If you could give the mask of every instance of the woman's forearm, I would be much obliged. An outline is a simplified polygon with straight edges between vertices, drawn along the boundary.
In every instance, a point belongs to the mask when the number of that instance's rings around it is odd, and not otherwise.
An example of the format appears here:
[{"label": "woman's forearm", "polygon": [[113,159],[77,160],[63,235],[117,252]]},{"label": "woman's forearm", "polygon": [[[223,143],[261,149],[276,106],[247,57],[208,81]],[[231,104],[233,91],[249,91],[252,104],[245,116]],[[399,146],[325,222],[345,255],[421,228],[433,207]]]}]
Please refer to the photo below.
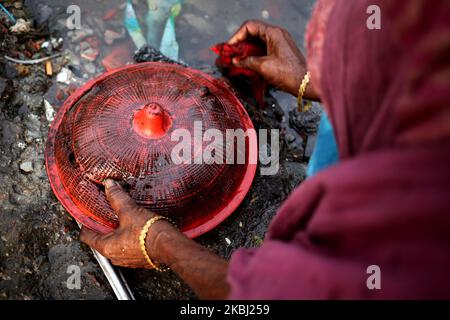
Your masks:
[{"label": "woman's forearm", "polygon": [[226,280],[228,265],[227,261],[187,237],[171,225],[164,221],[160,221],[151,228],[146,239],[149,256],[159,263],[167,265],[185,281],[197,294],[201,299],[223,299],[228,296],[230,289],[229,285]]}]

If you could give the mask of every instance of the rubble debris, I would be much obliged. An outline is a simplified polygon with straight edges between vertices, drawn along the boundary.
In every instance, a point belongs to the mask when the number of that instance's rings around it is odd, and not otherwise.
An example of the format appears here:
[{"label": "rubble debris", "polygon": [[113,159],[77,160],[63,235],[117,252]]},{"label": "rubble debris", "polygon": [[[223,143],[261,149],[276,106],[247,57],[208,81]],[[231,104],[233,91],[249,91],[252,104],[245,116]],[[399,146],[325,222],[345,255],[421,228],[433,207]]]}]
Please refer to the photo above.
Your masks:
[{"label": "rubble debris", "polygon": [[119,40],[125,38],[126,34],[125,29],[121,29],[121,31],[120,33],[113,30],[109,30],[109,29],[105,31],[104,36],[105,43],[109,45],[113,44],[116,40]]},{"label": "rubble debris", "polygon": [[133,43],[130,41],[125,44],[119,44],[113,48],[111,53],[102,60],[102,64],[104,68],[108,71],[124,66],[128,63],[133,61],[133,58],[131,52],[132,52],[131,48],[133,48]]},{"label": "rubble debris", "polygon": [[33,163],[30,161],[27,161],[20,163],[20,168],[23,172],[28,173],[33,172]]},{"label": "rubble debris", "polygon": [[51,38],[51,45],[53,49],[60,49],[62,46],[64,41],[62,37],[58,37],[60,38]]},{"label": "rubble debris", "polygon": [[40,48],[45,50],[46,52],[50,54],[52,51],[56,49],[57,50],[61,48],[63,44],[64,39],[60,37],[58,38],[53,38],[53,37],[49,40],[45,41],[41,43]]},{"label": "rubble debris", "polygon": [[83,27],[82,29],[78,29],[71,31],[70,30],[67,34],[70,38],[73,43],[77,43],[81,41],[94,34],[94,32],[91,28],[87,27]]},{"label": "rubble debris", "polygon": [[22,33],[26,33],[30,31],[31,29],[31,21],[28,21],[24,19],[20,18],[21,19],[18,19],[14,25],[10,27],[10,31],[13,33],[18,33],[18,34]]},{"label": "rubble debris", "polygon": [[86,60],[91,61],[91,62],[96,60],[99,54],[99,51],[92,48],[87,48],[87,49],[81,52],[81,57]]},{"label": "rubble debris", "polygon": [[95,61],[99,55],[100,53],[100,45],[99,40],[95,36],[91,36],[86,39],[86,41],[85,41],[80,44],[81,54],[81,58],[82,58],[91,62]]},{"label": "rubble debris", "polygon": [[84,65],[85,70],[89,73],[91,74],[95,74],[96,70],[96,68],[94,64],[90,62]]},{"label": "rubble debris", "polygon": [[70,84],[73,74],[71,70],[67,68],[63,67],[56,77],[56,81],[60,83],[66,84]]}]

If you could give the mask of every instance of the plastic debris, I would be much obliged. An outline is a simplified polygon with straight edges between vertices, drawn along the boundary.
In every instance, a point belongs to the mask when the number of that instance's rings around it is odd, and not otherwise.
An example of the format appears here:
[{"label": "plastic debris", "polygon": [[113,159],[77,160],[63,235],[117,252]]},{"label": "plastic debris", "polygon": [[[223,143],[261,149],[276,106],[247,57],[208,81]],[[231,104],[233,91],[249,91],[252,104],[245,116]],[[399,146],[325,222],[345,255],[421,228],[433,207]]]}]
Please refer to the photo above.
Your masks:
[{"label": "plastic debris", "polygon": [[163,30],[167,20],[167,17],[169,17],[172,7],[180,1],[176,0],[147,0],[148,6],[148,11],[146,16],[147,34],[147,40],[148,44],[156,48],[160,48]]},{"label": "plastic debris", "polygon": [[45,115],[48,122],[52,122],[54,120],[55,112],[54,108],[53,107],[48,101],[44,99],[44,103]]},{"label": "plastic debris", "polygon": [[173,5],[171,9],[169,18],[167,20],[164,31],[161,41],[160,49],[161,53],[172,59],[176,61],[179,59],[179,46],[176,39],[175,28],[175,19],[179,14],[181,10],[181,3],[176,3],[178,4]]},{"label": "plastic debris", "polygon": [[36,59],[26,60],[21,60],[10,57],[5,55],[5,59],[12,62],[20,64],[36,64],[62,56],[61,52],[57,54],[46,57]]},{"label": "plastic debris", "polygon": [[124,23],[127,30],[135,45],[138,49],[143,46],[146,45],[146,41],[143,35],[142,30],[137,19],[135,11],[132,4],[131,0],[128,0],[125,9]]},{"label": "plastic debris", "polygon": [[18,34],[22,33],[26,33],[30,31],[31,29],[31,21],[29,21],[19,18],[14,25],[10,27],[10,31],[13,33],[18,33]]},{"label": "plastic debris", "polygon": [[11,22],[15,24],[16,22],[16,20],[14,16],[0,3],[0,8],[8,17]]}]

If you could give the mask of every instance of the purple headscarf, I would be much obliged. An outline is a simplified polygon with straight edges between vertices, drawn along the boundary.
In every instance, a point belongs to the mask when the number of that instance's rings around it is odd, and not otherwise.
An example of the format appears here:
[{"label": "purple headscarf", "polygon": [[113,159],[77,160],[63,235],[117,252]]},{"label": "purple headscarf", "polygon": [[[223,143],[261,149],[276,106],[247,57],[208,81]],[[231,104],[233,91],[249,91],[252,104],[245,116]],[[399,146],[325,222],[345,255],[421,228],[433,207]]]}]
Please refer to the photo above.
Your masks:
[{"label": "purple headscarf", "polygon": [[[232,256],[228,280],[232,287],[230,299],[341,299],[450,298],[450,5],[448,0],[385,1],[379,0],[337,0],[329,19],[324,45],[321,72],[322,97],[335,129],[341,162],[306,181],[297,188],[281,208],[271,225],[263,245],[256,249],[240,249]],[[381,30],[368,30],[367,25],[367,7],[375,4],[381,8]],[[380,268],[381,289],[371,290],[367,287],[368,269],[373,264]]]}]

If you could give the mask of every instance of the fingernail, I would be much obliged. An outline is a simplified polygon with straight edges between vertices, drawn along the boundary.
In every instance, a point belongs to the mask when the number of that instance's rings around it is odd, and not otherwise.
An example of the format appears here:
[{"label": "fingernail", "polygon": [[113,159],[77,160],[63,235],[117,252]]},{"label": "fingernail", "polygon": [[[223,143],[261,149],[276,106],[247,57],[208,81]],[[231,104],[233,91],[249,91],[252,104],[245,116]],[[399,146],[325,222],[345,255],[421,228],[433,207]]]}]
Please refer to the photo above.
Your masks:
[{"label": "fingernail", "polygon": [[115,185],[117,184],[114,180],[110,179],[106,179],[104,182],[104,184],[106,188],[110,188]]}]

